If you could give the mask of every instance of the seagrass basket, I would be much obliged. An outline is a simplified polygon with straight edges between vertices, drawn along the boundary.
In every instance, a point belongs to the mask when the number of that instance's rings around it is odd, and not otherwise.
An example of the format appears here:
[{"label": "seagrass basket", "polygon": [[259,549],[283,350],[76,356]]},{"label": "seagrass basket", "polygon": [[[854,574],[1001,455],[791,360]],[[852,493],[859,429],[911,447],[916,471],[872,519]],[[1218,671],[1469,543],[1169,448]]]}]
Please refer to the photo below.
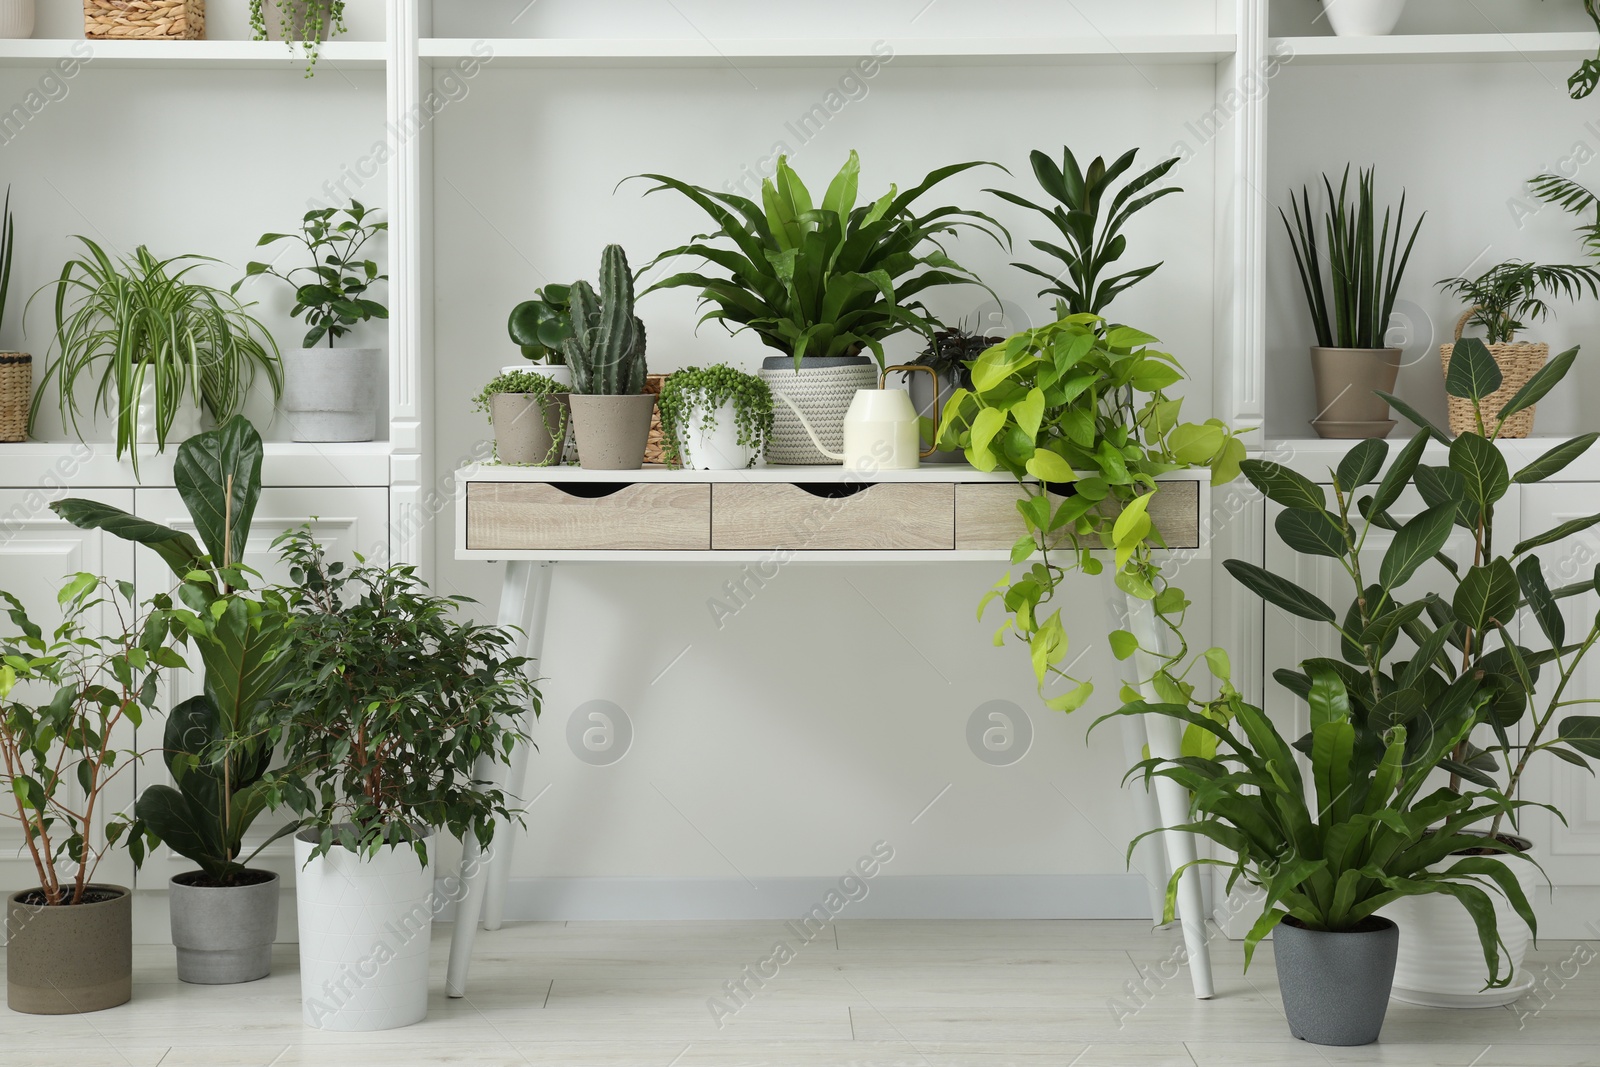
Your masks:
[{"label": "seagrass basket", "polygon": [[[664,434],[658,405],[653,414],[645,453],[644,462],[651,464],[661,464],[665,462],[664,447]],[[647,374],[644,392],[658,396],[668,375],[662,374]]]},{"label": "seagrass basket", "polygon": [[[1485,431],[1492,434],[1494,430],[1494,416],[1548,360],[1549,348],[1545,343],[1503,343],[1486,345],[1502,374],[1502,386],[1479,404],[1485,416]],[[1449,430],[1457,435],[1478,430],[1470,399],[1452,396],[1447,396]],[[1536,404],[1514,414],[1504,421],[1498,434],[1502,438],[1525,438],[1531,435],[1534,422]],[[1441,345],[1441,363],[1447,376],[1454,347],[1454,343]],[[1472,308],[1462,315],[1455,328],[1455,340],[1459,342],[1466,324],[1477,308]]]},{"label": "seagrass basket", "polygon": [[0,442],[21,442],[26,440],[31,391],[31,356],[24,353],[0,352]]},{"label": "seagrass basket", "polygon": [[204,0],[84,0],[85,36],[91,40],[198,40],[205,38]]}]

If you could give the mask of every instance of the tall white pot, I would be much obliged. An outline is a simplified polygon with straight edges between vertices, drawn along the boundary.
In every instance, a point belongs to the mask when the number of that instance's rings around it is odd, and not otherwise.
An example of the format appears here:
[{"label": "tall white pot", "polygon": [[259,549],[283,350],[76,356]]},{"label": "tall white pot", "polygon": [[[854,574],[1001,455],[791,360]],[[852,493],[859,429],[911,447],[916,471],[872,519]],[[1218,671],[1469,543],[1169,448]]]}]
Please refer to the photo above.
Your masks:
[{"label": "tall white pot", "polygon": [[314,831],[303,831],[295,840],[303,1018],[308,1027],[341,1031],[375,1031],[410,1025],[426,1018],[428,993],[428,957],[432,915],[432,874],[409,846],[383,848],[370,860],[338,847],[307,865],[314,842]]},{"label": "tall white pot", "polygon": [[[1501,974],[1509,964],[1514,970],[1509,987],[1484,990],[1488,977],[1476,926],[1464,908],[1453,897],[1437,894],[1402,898],[1378,912],[1399,925],[1400,938],[1392,995],[1394,999],[1425,1006],[1453,1008],[1501,1007],[1519,1000],[1533,985],[1535,977],[1524,970],[1524,961],[1532,932],[1500,893],[1491,890],[1499,934],[1504,943]],[[1531,898],[1539,875],[1534,863],[1506,858],[1525,894]],[[1435,865],[1435,869],[1447,868],[1454,859]]]},{"label": "tall white pot", "polygon": [[0,39],[24,39],[32,37],[35,26],[35,0],[0,0]]},{"label": "tall white pot", "polygon": [[382,348],[358,348],[316,347],[285,350],[282,354],[285,380],[279,408],[290,427],[293,440],[300,442],[359,442],[373,440],[384,367]]},{"label": "tall white pot", "polygon": [[1380,36],[1392,33],[1406,5],[1406,0],[1322,0],[1327,20],[1337,36]]},{"label": "tall white pot", "polygon": [[708,426],[707,411],[700,407],[692,408],[680,429],[679,449],[685,467],[698,470],[735,470],[750,467],[756,458],[755,448],[739,443],[734,402],[728,400],[711,412]]}]

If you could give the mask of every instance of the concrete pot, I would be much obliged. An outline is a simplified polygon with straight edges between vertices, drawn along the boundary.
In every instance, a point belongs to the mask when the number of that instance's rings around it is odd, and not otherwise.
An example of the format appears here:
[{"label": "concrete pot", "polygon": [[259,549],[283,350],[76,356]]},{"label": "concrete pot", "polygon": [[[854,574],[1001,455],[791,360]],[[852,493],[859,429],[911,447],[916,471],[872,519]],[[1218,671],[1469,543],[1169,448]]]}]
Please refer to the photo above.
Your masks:
[{"label": "concrete pot", "polygon": [[1388,428],[1378,431],[1389,418],[1389,406],[1375,391],[1393,392],[1400,366],[1402,349],[1394,348],[1372,350],[1312,347],[1310,351],[1318,414],[1312,424],[1324,437],[1384,436]]},{"label": "concrete pot", "polygon": [[13,894],[8,902],[6,959],[8,1006],[14,1011],[31,1014],[59,1015],[98,1011],[124,1004],[132,998],[132,893],[124,887],[112,885],[90,885],[93,902],[69,906],[45,906],[23,902],[36,889]]},{"label": "concrete pot", "polygon": [[569,394],[561,393],[546,397],[523,393],[500,393],[489,397],[496,442],[497,459],[504,464],[547,466],[560,462],[565,449],[570,421]]},{"label": "concrete pot", "polygon": [[1388,919],[1372,917],[1359,930],[1344,932],[1314,931],[1284,920],[1273,931],[1273,943],[1280,990],[1289,1027],[1294,1037],[1319,1045],[1346,1046],[1364,1045],[1376,1041],[1384,1023],[1394,972],[1400,930]]},{"label": "concrete pot", "polygon": [[780,465],[839,465],[841,461],[819,452],[797,414],[781,398],[785,396],[798,407],[824,447],[838,454],[843,448],[843,421],[857,390],[875,388],[878,384],[878,369],[869,357],[805,357],[798,372],[791,356],[766,357],[758,376],[767,383],[773,395],[774,425],[767,451],[768,463]]},{"label": "concrete pot", "polygon": [[379,348],[339,348],[320,347],[284,350],[284,389],[278,407],[290,427],[294,442],[368,442],[374,438],[380,384],[383,380],[383,350]]},{"label": "concrete pot", "polygon": [[284,40],[283,13],[287,11],[291,29],[297,41],[306,39],[305,22],[308,10],[314,7],[322,9],[324,28],[318,39],[327,40],[332,29],[329,0],[265,0],[263,11],[267,40]]},{"label": "concrete pot", "polygon": [[329,853],[310,862],[317,831],[308,829],[296,835],[297,896],[303,1020],[311,1028],[340,1031],[378,1031],[420,1022],[427,1016],[429,944],[432,918],[432,872],[419,861],[411,846],[385,847],[370,859],[336,846]]},{"label": "concrete pot", "polygon": [[35,0],[0,0],[0,39],[24,39],[32,37],[35,26]]},{"label": "concrete pot", "polygon": [[649,394],[618,396],[571,394],[572,424],[582,467],[586,469],[617,470],[639,469],[643,465],[656,398]]},{"label": "concrete pot", "polygon": [[707,427],[707,411],[698,407],[691,409],[680,432],[679,451],[685,468],[701,470],[736,470],[751,467],[757,457],[756,449],[739,443],[735,407],[732,401],[726,401],[710,414],[711,427]]},{"label": "concrete pot", "polygon": [[191,872],[172,877],[169,882],[169,903],[173,944],[176,949],[178,979],[186,983],[216,985],[246,983],[269,976],[271,968],[271,950],[277,934],[280,880],[274,872],[253,872],[269,875],[268,880],[252,884],[224,887],[186,884],[185,880],[197,877],[202,872]]},{"label": "concrete pot", "polygon": [[1380,36],[1392,33],[1404,10],[1407,0],[1322,0],[1327,20],[1336,35],[1341,36]]}]

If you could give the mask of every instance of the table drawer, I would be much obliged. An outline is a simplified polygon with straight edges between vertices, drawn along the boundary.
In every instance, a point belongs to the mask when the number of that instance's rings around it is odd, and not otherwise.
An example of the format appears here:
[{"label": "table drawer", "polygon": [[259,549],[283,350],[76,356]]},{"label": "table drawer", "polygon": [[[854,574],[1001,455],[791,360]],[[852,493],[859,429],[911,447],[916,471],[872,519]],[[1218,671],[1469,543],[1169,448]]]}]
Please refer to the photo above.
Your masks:
[{"label": "table drawer", "polygon": [[708,550],[711,546],[711,486],[703,483],[660,484],[468,482],[466,505],[466,549],[478,551],[507,550],[634,550]]},{"label": "table drawer", "polygon": [[761,550],[783,548],[802,550],[950,550],[954,547],[955,504],[954,485],[903,483],[718,483],[712,489],[712,548],[719,550]]},{"label": "table drawer", "polygon": [[[1009,550],[1025,533],[1025,523],[1015,507],[1022,491],[1014,484],[963,484],[956,486],[955,502],[956,522],[955,548],[963,550]],[[1169,549],[1191,549],[1200,547],[1199,528],[1200,482],[1186,481],[1162,482],[1148,509],[1153,522]]]}]

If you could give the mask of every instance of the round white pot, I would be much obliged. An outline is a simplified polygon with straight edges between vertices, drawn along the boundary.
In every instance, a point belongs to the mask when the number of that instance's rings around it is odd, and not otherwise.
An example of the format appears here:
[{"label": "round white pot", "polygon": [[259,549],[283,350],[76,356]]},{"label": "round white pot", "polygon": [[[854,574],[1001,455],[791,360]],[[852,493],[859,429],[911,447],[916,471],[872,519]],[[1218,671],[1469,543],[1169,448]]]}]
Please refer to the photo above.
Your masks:
[{"label": "round white pot", "polygon": [[[1532,932],[1500,893],[1491,891],[1499,934],[1504,943],[1500,973],[1509,965],[1514,969],[1510,986],[1485,991],[1488,975],[1476,927],[1466,911],[1454,898],[1439,894],[1403,898],[1379,911],[1400,927],[1400,940],[1392,993],[1394,999],[1425,1006],[1453,1008],[1500,1007],[1516,1002],[1531,988],[1536,978],[1523,967]],[[1535,864],[1510,858],[1506,860],[1530,900],[1539,877]],[[1436,870],[1449,866],[1452,860],[1433,866]]]},{"label": "round white pot", "polygon": [[427,1015],[429,945],[432,916],[432,874],[409,846],[382,849],[370,860],[338,847],[307,865],[314,841],[305,838],[316,831],[304,831],[295,838],[298,919],[303,1016],[306,1026],[336,1031],[377,1031],[421,1022]]},{"label": "round white pot", "polygon": [[1392,33],[1406,5],[1406,0],[1323,0],[1323,6],[1328,22],[1337,36],[1380,36]]},{"label": "round white pot", "polygon": [[282,353],[285,381],[279,408],[290,427],[294,442],[368,442],[374,438],[380,384],[383,380],[383,350],[379,348],[341,348],[318,347],[286,350]]},{"label": "round white pot", "polygon": [[[138,445],[156,445],[158,441],[156,418],[156,394],[154,380],[147,374],[140,391],[138,404],[136,409],[135,440]],[[168,449],[173,449],[185,440],[201,432],[201,408],[194,401],[190,392],[186,388],[167,434],[166,442]]]},{"label": "round white pot", "polygon": [[547,377],[570,390],[572,383],[572,376],[570,368],[563,364],[548,364],[524,363],[519,365],[505,366],[501,368],[501,373],[528,372]]},{"label": "round white pot", "polygon": [[735,408],[732,401],[726,401],[711,413],[711,428],[707,428],[707,412],[702,408],[693,408],[680,431],[680,452],[685,468],[701,470],[735,470],[750,467],[756,458],[755,448],[739,444]]},{"label": "round white pot", "polygon": [[0,0],[0,39],[24,39],[32,37],[35,26],[35,0]]}]

